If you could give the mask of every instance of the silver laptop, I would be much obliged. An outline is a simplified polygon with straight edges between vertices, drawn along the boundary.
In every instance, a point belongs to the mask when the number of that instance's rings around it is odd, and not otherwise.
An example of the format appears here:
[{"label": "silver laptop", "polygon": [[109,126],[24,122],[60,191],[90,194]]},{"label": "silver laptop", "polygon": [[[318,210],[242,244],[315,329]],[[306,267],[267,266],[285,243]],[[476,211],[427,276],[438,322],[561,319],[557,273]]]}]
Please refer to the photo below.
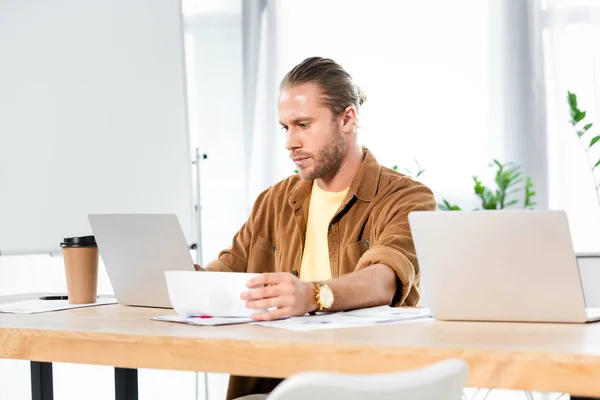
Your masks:
[{"label": "silver laptop", "polygon": [[117,301],[121,305],[172,308],[165,280],[165,271],[174,270],[195,271],[194,265],[188,245],[176,215],[168,214],[90,214],[88,218]]},{"label": "silver laptop", "polygon": [[600,309],[586,309],[585,299],[576,258],[572,244],[567,217],[565,211],[537,210],[503,210],[499,211],[419,211],[409,213],[409,221],[422,274],[422,289],[427,294],[425,307],[429,307],[434,318],[441,320],[584,323],[600,320]]}]

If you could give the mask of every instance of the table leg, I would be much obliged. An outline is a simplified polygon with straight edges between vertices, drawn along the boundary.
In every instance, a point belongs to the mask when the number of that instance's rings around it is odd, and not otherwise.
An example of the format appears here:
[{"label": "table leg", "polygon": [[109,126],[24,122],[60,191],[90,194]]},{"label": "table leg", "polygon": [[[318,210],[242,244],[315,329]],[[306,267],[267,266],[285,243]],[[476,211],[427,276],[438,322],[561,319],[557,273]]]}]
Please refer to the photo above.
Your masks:
[{"label": "table leg", "polygon": [[115,400],[138,400],[138,373],[137,369],[115,368]]},{"label": "table leg", "polygon": [[30,364],[31,374],[31,384],[32,400],[53,400],[53,382],[52,363],[48,362],[32,362]]}]

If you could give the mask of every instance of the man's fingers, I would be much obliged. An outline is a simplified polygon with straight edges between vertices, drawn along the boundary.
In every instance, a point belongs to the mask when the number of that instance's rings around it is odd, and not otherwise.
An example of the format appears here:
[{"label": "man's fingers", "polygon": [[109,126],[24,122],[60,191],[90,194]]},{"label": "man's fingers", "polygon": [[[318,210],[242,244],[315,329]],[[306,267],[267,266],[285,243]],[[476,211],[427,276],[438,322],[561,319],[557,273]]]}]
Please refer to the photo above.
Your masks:
[{"label": "man's fingers", "polygon": [[242,300],[255,300],[267,298],[280,296],[285,294],[289,294],[290,290],[289,285],[279,284],[281,285],[276,285],[253,289],[242,292],[241,297]]},{"label": "man's fingers", "polygon": [[252,315],[252,319],[255,321],[267,321],[279,319],[284,318],[289,316],[291,312],[291,308],[285,307],[270,312],[258,313]]},{"label": "man's fingers", "polygon": [[205,271],[205,269],[199,265],[198,264],[194,264],[195,270],[198,271]]},{"label": "man's fingers", "polygon": [[246,302],[246,307],[252,309],[260,309],[277,308],[281,308],[293,306],[294,298],[290,296],[279,296],[277,297],[265,298],[263,299],[250,301]]},{"label": "man's fingers", "polygon": [[251,279],[247,282],[247,286],[250,288],[256,287],[264,285],[284,283],[285,282],[289,282],[294,275],[287,273],[263,273]]}]

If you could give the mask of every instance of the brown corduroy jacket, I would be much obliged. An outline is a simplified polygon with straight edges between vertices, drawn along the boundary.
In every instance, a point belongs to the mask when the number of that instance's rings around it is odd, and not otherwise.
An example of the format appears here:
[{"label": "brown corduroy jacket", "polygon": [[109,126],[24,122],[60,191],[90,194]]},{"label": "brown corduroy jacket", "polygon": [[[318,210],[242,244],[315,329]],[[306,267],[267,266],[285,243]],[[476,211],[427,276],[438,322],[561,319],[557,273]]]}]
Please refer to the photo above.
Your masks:
[{"label": "brown corduroy jacket", "polygon": [[[328,240],[332,279],[380,263],[388,265],[395,271],[397,279],[397,291],[391,306],[415,306],[419,299],[420,273],[407,217],[409,212],[416,210],[435,210],[436,202],[431,190],[419,182],[379,164],[371,152],[364,148],[365,157],[339,209],[330,222]],[[298,176],[292,176],[269,188],[259,195],[248,220],[236,234],[230,247],[219,254],[218,258],[205,267],[209,270],[260,273],[267,272],[290,272],[299,277],[312,185],[313,181],[303,180]],[[231,376],[226,399],[232,399],[250,394],[270,392],[281,380],[275,379]]]}]

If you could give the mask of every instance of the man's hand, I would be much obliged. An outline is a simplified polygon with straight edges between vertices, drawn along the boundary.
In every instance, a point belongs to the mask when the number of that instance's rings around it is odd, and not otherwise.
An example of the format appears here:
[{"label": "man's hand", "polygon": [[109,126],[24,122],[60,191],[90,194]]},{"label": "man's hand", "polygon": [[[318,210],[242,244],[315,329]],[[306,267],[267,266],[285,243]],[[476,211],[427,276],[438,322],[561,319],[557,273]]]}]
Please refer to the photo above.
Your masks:
[{"label": "man's hand", "polygon": [[194,264],[195,270],[198,271],[205,271],[205,269],[199,265],[198,264]]},{"label": "man's hand", "polygon": [[294,316],[301,316],[309,312],[315,311],[317,307],[314,284],[302,281],[290,273],[263,273],[248,281],[247,285],[250,290],[243,292],[240,299],[246,300],[246,306],[251,309],[261,309],[276,308],[275,310],[268,312],[254,314],[252,318],[258,321],[265,321]]}]

